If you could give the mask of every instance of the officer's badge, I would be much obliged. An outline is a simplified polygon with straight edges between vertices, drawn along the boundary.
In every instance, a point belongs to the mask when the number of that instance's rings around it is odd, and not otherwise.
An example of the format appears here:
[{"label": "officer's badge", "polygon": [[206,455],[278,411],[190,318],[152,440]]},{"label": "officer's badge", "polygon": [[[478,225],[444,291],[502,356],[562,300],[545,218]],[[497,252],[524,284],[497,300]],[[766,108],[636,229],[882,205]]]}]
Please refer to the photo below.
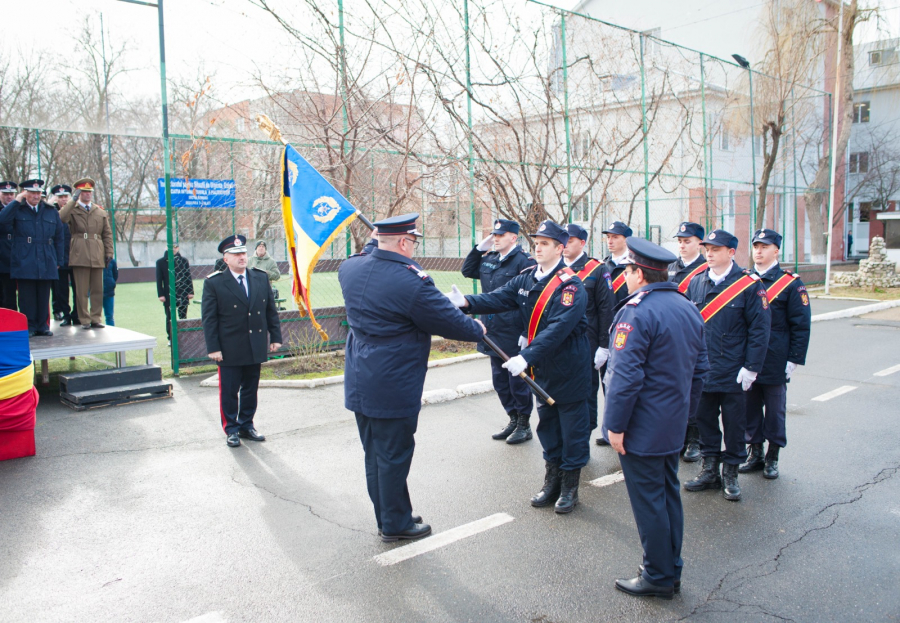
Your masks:
[{"label": "officer's badge", "polygon": [[494,227],[496,229],[500,229],[501,225],[502,225],[500,221],[499,220],[495,222]]},{"label": "officer's badge", "polygon": [[680,228],[681,233],[682,232],[686,232],[686,225],[682,224]]},{"label": "officer's badge", "polygon": [[801,296],[801,300],[803,305],[805,306],[809,306],[809,298],[807,293],[806,292],[802,292],[800,296]]},{"label": "officer's badge", "polygon": [[539,228],[538,231],[544,231],[546,228],[546,223],[542,223]]},{"label": "officer's badge", "polygon": [[716,235],[714,232],[709,234],[709,238],[710,240],[715,239]]},{"label": "officer's badge", "polygon": [[573,305],[574,303],[575,292],[577,291],[577,287],[573,285],[564,287],[562,292],[561,301],[562,305],[568,307]]},{"label": "officer's badge", "polygon": [[623,350],[626,344],[628,335],[633,329],[631,325],[625,322],[616,324],[616,332],[614,340],[614,346],[616,350]]},{"label": "officer's badge", "polygon": [[768,302],[767,294],[765,290],[760,290],[759,289],[758,294],[760,296],[763,309],[768,309],[769,305],[769,300]]}]

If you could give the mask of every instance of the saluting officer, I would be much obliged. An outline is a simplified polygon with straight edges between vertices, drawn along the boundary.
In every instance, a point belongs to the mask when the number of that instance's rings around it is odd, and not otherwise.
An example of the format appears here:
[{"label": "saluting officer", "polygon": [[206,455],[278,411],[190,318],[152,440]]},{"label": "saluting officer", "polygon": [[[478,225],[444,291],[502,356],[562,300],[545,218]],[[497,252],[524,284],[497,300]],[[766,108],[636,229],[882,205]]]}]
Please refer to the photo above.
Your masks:
[{"label": "saluting officer", "polygon": [[268,277],[264,271],[247,268],[246,238],[240,234],[223,239],[218,248],[226,265],[226,270],[211,273],[204,282],[201,310],[202,325],[209,358],[217,362],[218,367],[221,421],[229,447],[241,446],[240,437],[256,441],[265,441],[265,437],[256,431],[253,420],[257,407],[257,396],[261,365],[267,358],[267,341],[269,353],[278,350],[282,343],[280,323]]},{"label": "saluting officer", "polygon": [[589,233],[579,225],[573,223],[566,226],[569,237],[563,253],[565,264],[575,272],[584,284],[588,299],[586,311],[588,338],[593,359],[591,374],[591,390],[588,400],[590,431],[598,427],[598,398],[601,370],[605,370],[606,363],[609,355],[609,329],[613,316],[613,309],[616,303],[611,284],[611,277],[604,263],[587,255],[584,251]]},{"label": "saluting officer", "polygon": [[[675,236],[679,246],[679,258],[668,267],[669,280],[676,283],[679,292],[685,294],[692,279],[706,270],[708,266],[705,258],[701,252],[705,230],[701,225],[691,222],[682,222]],[[693,412],[688,423],[682,455],[682,459],[686,462],[695,462],[700,460],[699,434]]]},{"label": "saluting officer", "polygon": [[[782,236],[772,229],[762,229],[754,232],[753,243],[754,272],[759,275],[766,288],[771,315],[771,329],[766,358],[761,371],[747,395],[747,419],[746,440],[750,445],[748,461],[739,467],[740,474],[761,470],[765,479],[776,479],[779,475],[778,468],[779,452],[786,444],[786,385],[797,366],[804,365],[810,337],[811,313],[806,287],[798,276],[781,268],[778,259]],[[768,441],[768,449],[763,453],[763,441]]]},{"label": "saluting officer", "polygon": [[[729,232],[719,229],[708,235],[702,244],[706,247],[707,270],[692,280],[687,293],[689,299],[699,308],[705,324],[708,353],[711,370],[706,381],[696,414],[700,435],[702,466],[700,474],[683,485],[689,491],[723,488],[725,500],[736,501],[741,499],[737,467],[746,460],[745,434],[746,428],[746,395],[762,368],[768,346],[771,316],[765,289],[758,275],[742,269],[733,260],[739,240]],[[724,432],[725,454],[721,450]],[[720,412],[722,421],[721,430],[719,426]]]},{"label": "saluting officer", "polygon": [[516,376],[531,367],[534,378],[556,402],[552,406],[539,400],[537,433],[544,451],[545,479],[543,489],[530,500],[533,507],[545,507],[555,502],[556,513],[570,513],[577,503],[580,472],[589,459],[589,419],[587,401],[591,385],[590,375],[591,355],[587,334],[587,295],[583,284],[572,269],[565,266],[561,255],[570,235],[566,230],[550,220],[544,220],[533,235],[537,266],[526,270],[499,289],[489,293],[462,296],[456,288],[448,295],[454,303],[469,313],[495,313],[518,308],[527,327],[527,346],[502,366]]},{"label": "saluting officer", "polygon": [[473,342],[481,340],[485,332],[483,324],[460,313],[435,286],[433,280],[411,259],[421,233],[416,228],[417,213],[377,221],[378,246],[367,246],[369,252],[352,256],[340,265],[338,276],[343,293],[349,328],[345,351],[345,407],[354,412],[364,450],[367,485],[381,539],[386,542],[423,537],[431,533],[431,527],[413,514],[407,483],[415,444],[414,439],[433,334],[450,339]]},{"label": "saluting officer", "polygon": [[670,252],[646,240],[630,237],[627,242],[630,252],[625,274],[629,296],[616,307],[617,312],[611,330],[613,345],[605,382],[607,387],[602,433],[619,454],[626,485],[644,553],[639,575],[629,580],[619,579],[615,584],[617,589],[638,596],[654,596],[670,599],[680,588],[682,565],[681,552],[684,522],[678,479],[678,459],[689,415],[697,406],[709,366],[702,318],[696,309],[667,278],[667,266],[675,257]]},{"label": "saluting officer", "polygon": [[[490,292],[504,285],[525,269],[535,265],[535,260],[518,245],[519,224],[513,220],[497,219],[490,234],[468,254],[462,268],[462,274],[469,279],[479,278],[483,292]],[[530,420],[533,404],[531,390],[521,377],[511,375],[502,366],[503,360],[480,341],[476,349],[490,356],[493,386],[509,418],[508,424],[491,438],[513,445],[532,439]],[[504,352],[511,356],[518,355],[525,328],[519,310],[487,315],[482,319],[491,337]]]},{"label": "saluting officer", "polygon": [[[0,223],[0,307],[17,311],[16,282],[10,275],[10,267],[13,231],[13,224]],[[0,181],[0,211],[15,199],[17,183],[9,181]]]},{"label": "saluting officer", "polygon": [[633,230],[623,222],[617,221],[601,233],[606,234],[606,240],[610,253],[604,260],[611,279],[611,286],[616,296],[616,303],[621,302],[628,294],[624,278],[625,261],[628,255],[627,239],[633,235]]},{"label": "saluting officer", "polygon": [[[65,239],[64,256],[59,268],[59,278],[54,284],[52,290],[52,308],[55,319],[61,321],[59,326],[69,326],[73,324],[73,317],[77,325],[77,310],[74,314],[70,302],[69,287],[70,281],[74,292],[75,285],[71,270],[68,266],[69,255],[71,244],[71,233],[67,224],[63,223]],[[70,186],[63,184],[59,184],[52,187],[50,192],[55,198],[55,208],[59,212],[70,199],[72,191]],[[73,304],[76,297],[72,296]]]}]

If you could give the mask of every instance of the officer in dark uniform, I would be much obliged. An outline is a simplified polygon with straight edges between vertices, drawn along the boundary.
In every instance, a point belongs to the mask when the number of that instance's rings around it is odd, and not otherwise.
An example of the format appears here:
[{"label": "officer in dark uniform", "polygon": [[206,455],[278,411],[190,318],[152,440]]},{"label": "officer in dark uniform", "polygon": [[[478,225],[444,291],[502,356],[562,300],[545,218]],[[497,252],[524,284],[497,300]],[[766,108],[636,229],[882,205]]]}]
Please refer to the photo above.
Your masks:
[{"label": "officer in dark uniform", "polygon": [[414,439],[433,334],[470,342],[480,341],[485,331],[481,323],[460,313],[435,286],[433,281],[411,258],[421,236],[415,225],[418,213],[377,221],[378,246],[369,246],[369,252],[352,256],[341,264],[338,275],[344,298],[349,328],[345,352],[345,407],[354,412],[364,450],[367,485],[382,540],[386,542],[424,537],[431,532],[431,527],[413,514],[407,484],[415,443]]},{"label": "officer in dark uniform", "polygon": [[[10,276],[10,260],[12,245],[13,229],[11,224],[0,223],[0,307],[17,311],[16,283]],[[16,182],[6,181],[0,181],[0,211],[15,199],[17,186]]]},{"label": "officer in dark uniform", "polygon": [[[679,292],[685,294],[692,279],[703,272],[707,268],[706,260],[701,251],[705,230],[701,225],[691,222],[682,222],[675,236],[679,245],[679,258],[668,267],[669,279],[677,285]],[[682,457],[685,462],[695,462],[700,461],[699,433],[693,413],[688,423]]]},{"label": "officer in dark uniform", "polygon": [[[689,491],[723,488],[725,500],[736,501],[742,499],[738,481],[738,466],[746,460],[745,436],[746,426],[746,395],[762,368],[768,346],[771,316],[765,289],[758,275],[742,269],[732,260],[739,242],[736,237],[724,230],[715,230],[702,242],[706,249],[707,269],[691,281],[686,295],[699,308],[705,323],[710,370],[696,413],[703,460],[701,474],[683,485]],[[720,451],[724,433],[725,454]],[[721,430],[719,426],[720,412],[722,421]]]},{"label": "officer in dark uniform", "polygon": [[602,433],[618,453],[644,554],[639,576],[629,580],[617,579],[616,588],[629,594],[669,599],[679,590],[682,567],[681,551],[684,522],[678,479],[678,459],[689,415],[697,406],[709,366],[702,318],[693,305],[668,280],[667,266],[674,260],[674,254],[644,239],[628,238],[630,252],[626,276],[629,295],[618,307],[611,331],[612,347],[605,383],[607,387]]},{"label": "officer in dark uniform", "polygon": [[[504,285],[523,270],[535,265],[535,261],[517,243],[520,226],[516,221],[497,218],[491,233],[468,254],[462,268],[462,274],[469,279],[480,279],[482,292],[490,292]],[[480,341],[477,347],[479,351],[490,356],[493,386],[509,418],[508,425],[491,437],[513,445],[532,439],[530,420],[533,404],[531,391],[521,377],[510,375],[508,371],[502,368],[503,360]],[[511,356],[518,355],[525,328],[518,309],[486,316],[482,319],[490,336],[504,352]]]},{"label": "officer in dark uniform", "polygon": [[600,389],[600,370],[605,369],[607,359],[609,355],[609,329],[613,316],[613,309],[616,303],[611,284],[611,278],[605,263],[590,257],[584,251],[589,233],[579,225],[573,223],[566,226],[569,238],[563,253],[565,264],[577,273],[584,284],[588,300],[586,311],[586,318],[588,325],[588,339],[593,359],[591,371],[591,390],[588,400],[590,431],[598,427],[598,393]]},{"label": "officer in dark uniform", "polygon": [[10,262],[10,274],[12,279],[16,280],[19,311],[27,317],[30,336],[53,336],[49,330],[50,314],[50,291],[53,282],[58,279],[58,268],[64,257],[64,233],[62,223],[56,210],[41,199],[44,182],[38,178],[21,182],[22,193],[0,211],[0,225],[12,226],[12,244]]},{"label": "officer in dark uniform", "polygon": [[627,239],[633,235],[633,230],[623,222],[615,221],[611,226],[601,232],[606,235],[606,240],[610,253],[604,260],[607,270],[610,275],[612,287],[616,298],[616,303],[621,302],[628,294],[623,275],[628,254]]},{"label": "officer in dark uniform", "polygon": [[589,419],[587,401],[591,385],[591,356],[586,317],[587,297],[584,285],[574,272],[565,266],[562,253],[569,237],[568,231],[548,219],[540,224],[533,236],[535,257],[539,266],[528,269],[494,292],[462,297],[456,289],[449,295],[455,304],[471,313],[491,313],[519,309],[527,329],[527,346],[502,366],[515,376],[530,367],[534,379],[555,401],[554,405],[544,404],[539,400],[537,433],[543,447],[546,471],[544,486],[530,501],[534,507],[545,507],[555,502],[556,513],[570,513],[578,502],[578,488],[581,468],[589,461]]},{"label": "officer in dark uniform", "polygon": [[[71,270],[68,266],[68,257],[71,244],[71,233],[67,224],[63,223],[65,239],[64,256],[59,269],[59,279],[53,284],[52,293],[52,308],[55,319],[61,321],[59,326],[68,326],[73,324],[78,325],[80,324],[77,320],[77,310],[73,312],[69,295],[70,281],[74,293],[75,285]],[[51,187],[51,193],[56,199],[54,206],[58,211],[64,207],[71,197],[72,189],[69,185],[59,184]]]},{"label": "officer in dark uniform", "polygon": [[[781,268],[778,259],[782,236],[772,229],[762,229],[755,232],[752,240],[753,244],[754,272],[759,275],[766,288],[771,314],[771,329],[767,354],[761,372],[747,394],[747,418],[746,441],[750,444],[748,461],[739,467],[740,473],[763,470],[763,478],[774,479],[778,477],[779,450],[786,445],[786,385],[797,366],[804,365],[810,337],[811,313],[806,287],[798,276]],[[763,443],[768,440],[768,450],[763,454]]]},{"label": "officer in dark uniform", "polygon": [[261,364],[267,360],[267,342],[269,353],[278,350],[282,343],[280,322],[267,274],[259,269],[247,269],[246,236],[236,235],[223,239],[218,248],[227,267],[225,271],[211,273],[204,282],[201,310],[202,325],[209,358],[217,362],[218,368],[221,422],[230,447],[241,446],[240,437],[256,441],[265,441],[265,437],[256,431],[253,422],[257,406],[257,395]]}]

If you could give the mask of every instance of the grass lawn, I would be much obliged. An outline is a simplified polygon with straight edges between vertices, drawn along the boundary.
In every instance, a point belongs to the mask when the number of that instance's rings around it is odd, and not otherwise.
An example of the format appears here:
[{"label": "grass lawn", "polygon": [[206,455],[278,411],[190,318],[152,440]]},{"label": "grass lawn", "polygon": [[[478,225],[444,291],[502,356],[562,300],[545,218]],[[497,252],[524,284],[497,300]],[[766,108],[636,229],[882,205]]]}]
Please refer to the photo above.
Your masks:
[{"label": "grass lawn", "polygon": [[[832,286],[829,290],[829,297],[846,297],[868,299],[883,301],[900,299],[900,288],[871,288],[840,286]],[[815,291],[816,296],[824,296],[824,290],[820,288]]]}]

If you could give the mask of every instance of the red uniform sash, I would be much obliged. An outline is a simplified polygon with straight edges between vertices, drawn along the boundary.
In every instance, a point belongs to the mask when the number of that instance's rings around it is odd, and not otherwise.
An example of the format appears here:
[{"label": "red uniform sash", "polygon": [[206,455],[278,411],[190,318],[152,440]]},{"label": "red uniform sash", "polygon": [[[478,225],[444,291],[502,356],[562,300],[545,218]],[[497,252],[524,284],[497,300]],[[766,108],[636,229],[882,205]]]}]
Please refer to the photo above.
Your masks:
[{"label": "red uniform sash", "polygon": [[708,262],[704,262],[690,273],[679,283],[678,287],[678,291],[683,294],[685,293],[692,279],[701,272],[705,271],[708,267]]},{"label": "red uniform sash", "polygon": [[603,263],[593,258],[588,261],[583,269],[576,274],[583,282],[593,271],[593,270]]},{"label": "red uniform sash", "polygon": [[786,287],[798,276],[786,273],[773,283],[771,287],[767,288],[767,295],[769,302],[772,302],[777,296],[783,292]]},{"label": "red uniform sash", "polygon": [[625,269],[612,283],[613,290],[616,294],[620,288],[625,284]]},{"label": "red uniform sash", "polygon": [[543,290],[532,312],[529,322],[527,337],[529,345],[535,337],[540,320],[545,309],[556,290],[561,284],[571,279],[576,273],[567,267],[557,272],[555,276],[550,280]]},{"label": "red uniform sash", "polygon": [[738,295],[759,280],[759,277],[755,275],[745,275],[727,288],[706,305],[701,311],[704,322],[708,322],[712,317]]}]

